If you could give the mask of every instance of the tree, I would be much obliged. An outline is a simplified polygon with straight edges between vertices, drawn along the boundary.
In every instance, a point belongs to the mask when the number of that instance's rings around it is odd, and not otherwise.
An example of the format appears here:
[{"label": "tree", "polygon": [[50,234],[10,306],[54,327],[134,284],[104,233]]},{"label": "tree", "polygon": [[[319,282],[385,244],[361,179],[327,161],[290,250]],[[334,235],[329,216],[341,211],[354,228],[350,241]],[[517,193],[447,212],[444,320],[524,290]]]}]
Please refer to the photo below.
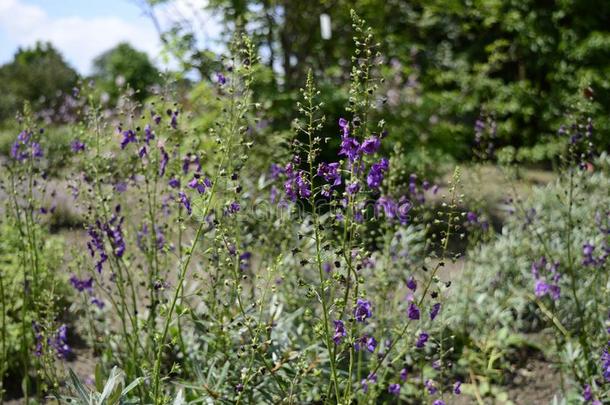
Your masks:
[{"label": "tree", "polygon": [[135,98],[142,102],[150,93],[150,87],[159,81],[159,72],[150,60],[147,54],[139,51],[135,49],[127,43],[121,43],[97,57],[94,61],[94,72],[93,76],[100,88],[104,91],[108,93],[112,100],[116,100],[120,93],[122,84],[127,85],[135,91]]},{"label": "tree", "polygon": [[21,108],[24,101],[30,101],[35,110],[52,107],[64,94],[70,92],[77,82],[78,74],[64,60],[61,54],[49,43],[37,42],[34,48],[18,49],[12,61],[0,67],[0,112],[0,120],[4,120],[13,116]]}]

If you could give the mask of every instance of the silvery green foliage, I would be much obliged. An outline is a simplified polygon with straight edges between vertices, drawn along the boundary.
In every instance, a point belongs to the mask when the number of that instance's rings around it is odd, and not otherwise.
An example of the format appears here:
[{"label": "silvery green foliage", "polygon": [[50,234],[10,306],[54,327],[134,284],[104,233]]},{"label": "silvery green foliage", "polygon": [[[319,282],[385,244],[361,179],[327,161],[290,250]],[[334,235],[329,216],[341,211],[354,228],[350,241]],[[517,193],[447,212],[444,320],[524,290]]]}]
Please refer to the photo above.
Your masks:
[{"label": "silvery green foliage", "polygon": [[113,367],[108,378],[104,383],[101,374],[101,367],[96,368],[95,390],[92,390],[84,384],[74,372],[70,368],[69,372],[70,378],[69,383],[69,387],[72,397],[62,397],[60,402],[65,403],[84,405],[108,405],[138,403],[137,399],[129,399],[129,395],[132,390],[144,382],[144,378],[137,378],[125,387],[125,373],[117,367]]},{"label": "silvery green foliage", "polygon": [[[453,326],[476,341],[492,335],[499,330],[507,330],[511,333],[556,332],[560,361],[567,368],[580,361],[583,368],[584,356],[569,356],[566,350],[582,353],[583,349],[577,337],[580,333],[580,312],[591,353],[590,364],[599,368],[599,358],[608,338],[605,325],[610,307],[608,261],[603,259],[596,265],[584,264],[583,245],[589,243],[595,246],[594,257],[602,256],[609,243],[607,230],[610,201],[610,157],[604,153],[594,164],[594,172],[575,169],[571,181],[568,171],[553,183],[535,190],[531,197],[522,203],[515,203],[514,212],[505,223],[501,233],[496,239],[473,250],[468,264],[453,296],[451,308]],[[535,292],[535,280],[532,274],[532,263],[544,256],[551,262],[559,262],[561,297],[555,301],[547,296],[536,297]],[[602,377],[600,372],[590,369],[582,374]],[[581,385],[587,382],[586,378],[579,377]],[[574,296],[578,297],[581,310],[577,306]]]}]

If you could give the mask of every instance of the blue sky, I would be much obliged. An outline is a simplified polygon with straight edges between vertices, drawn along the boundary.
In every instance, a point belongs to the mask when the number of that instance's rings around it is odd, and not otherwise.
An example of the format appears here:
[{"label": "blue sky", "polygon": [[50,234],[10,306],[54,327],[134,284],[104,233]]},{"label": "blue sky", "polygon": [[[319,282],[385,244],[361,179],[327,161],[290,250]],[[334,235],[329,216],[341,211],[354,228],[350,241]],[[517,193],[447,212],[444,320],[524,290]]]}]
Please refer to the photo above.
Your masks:
[{"label": "blue sky", "polygon": [[[159,55],[161,50],[160,41],[152,23],[142,12],[135,0],[0,0],[0,64],[10,61],[18,47],[30,46],[38,40],[50,41],[61,51],[67,61],[82,74],[90,73],[93,58],[124,40],[136,48],[148,53],[158,65],[162,65]],[[157,10],[158,18],[164,26],[179,18],[197,18],[200,33],[207,41],[219,34],[220,26],[201,8],[207,0],[173,0],[169,5]]]}]

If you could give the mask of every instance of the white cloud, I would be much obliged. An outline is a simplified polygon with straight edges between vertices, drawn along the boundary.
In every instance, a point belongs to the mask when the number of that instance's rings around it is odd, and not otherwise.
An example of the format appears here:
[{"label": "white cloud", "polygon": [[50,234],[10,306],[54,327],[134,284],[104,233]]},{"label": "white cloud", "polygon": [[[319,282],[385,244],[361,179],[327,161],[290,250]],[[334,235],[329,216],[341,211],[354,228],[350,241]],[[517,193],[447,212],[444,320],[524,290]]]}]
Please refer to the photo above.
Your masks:
[{"label": "white cloud", "polygon": [[161,47],[158,36],[151,23],[144,18],[136,22],[127,21],[118,17],[99,17],[85,18],[76,16],[52,18],[40,7],[27,4],[22,0],[0,0],[0,28],[19,46],[29,46],[40,40],[52,42],[77,69],[82,73],[89,73],[91,69],[91,62],[96,56],[123,41],[128,42],[137,49],[145,51],[154,58],[158,55]]}]

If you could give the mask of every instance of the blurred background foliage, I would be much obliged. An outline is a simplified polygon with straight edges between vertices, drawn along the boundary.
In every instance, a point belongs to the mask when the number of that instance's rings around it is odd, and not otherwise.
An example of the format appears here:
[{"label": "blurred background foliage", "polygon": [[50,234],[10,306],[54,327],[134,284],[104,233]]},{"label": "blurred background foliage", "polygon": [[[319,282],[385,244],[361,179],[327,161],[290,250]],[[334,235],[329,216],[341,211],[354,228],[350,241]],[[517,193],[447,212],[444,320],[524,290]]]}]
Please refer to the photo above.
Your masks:
[{"label": "blurred background foliage", "polygon": [[[383,63],[376,74],[385,80],[380,87],[378,117],[385,119],[390,139],[406,145],[404,159],[412,169],[420,172],[436,168],[440,162],[471,159],[475,123],[478,117],[489,117],[494,123],[494,146],[515,148],[515,156],[523,162],[548,164],[560,149],[555,135],[566,111],[584,97],[593,99],[589,106],[596,130],[597,141],[608,148],[610,140],[600,135],[610,129],[610,30],[610,2],[603,0],[323,0],[300,1],[280,0],[209,0],[207,8],[224,26],[220,42],[226,42],[237,32],[246,32],[254,39],[263,63],[256,73],[254,95],[262,103],[259,130],[268,133],[287,132],[294,117],[294,105],[308,69],[312,69],[324,99],[327,122],[323,132],[338,141],[337,121],[348,104],[348,83],[353,49],[350,9],[355,8],[373,29]],[[117,102],[118,95],[125,86],[136,90],[135,99],[143,101],[170,77],[181,85],[175,88],[194,110],[206,110],[213,117],[214,101],[208,88],[226,68],[208,40],[203,46],[193,22],[177,15],[168,29],[162,29],[158,23],[157,10],[173,0],[142,0],[137,2],[154,23],[165,46],[165,53],[177,62],[175,71],[161,74],[145,54],[124,43],[97,57],[92,78],[110,105]],[[37,108],[48,108],[63,94],[69,94],[78,78],[51,44],[38,44],[32,49],[18,50],[14,60],[0,68],[0,89],[4,96],[0,102],[0,118],[6,128],[24,99],[34,100]],[[326,13],[331,19],[331,38],[325,39],[321,36],[320,17]],[[197,128],[214,120],[194,114]],[[321,159],[333,155],[336,144],[332,143]]]}]

